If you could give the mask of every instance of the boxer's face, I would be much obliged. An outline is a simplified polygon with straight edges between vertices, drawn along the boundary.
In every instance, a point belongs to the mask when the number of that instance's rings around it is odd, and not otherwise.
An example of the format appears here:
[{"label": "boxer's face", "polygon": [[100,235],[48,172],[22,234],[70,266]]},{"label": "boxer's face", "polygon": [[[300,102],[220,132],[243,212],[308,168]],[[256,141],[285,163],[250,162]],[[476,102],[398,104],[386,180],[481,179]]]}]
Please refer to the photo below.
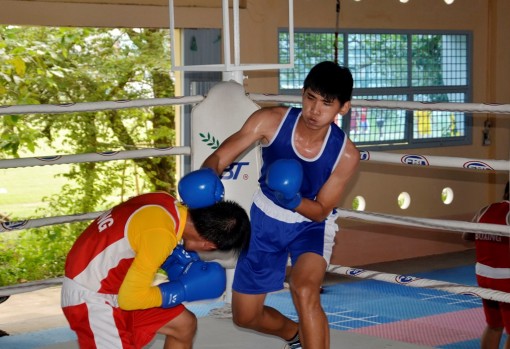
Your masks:
[{"label": "boxer's face", "polygon": [[350,102],[347,102],[341,105],[339,99],[328,99],[318,93],[313,91],[309,88],[308,88],[302,92],[302,118],[301,120],[307,128],[314,129],[321,129],[325,127],[329,127],[329,124],[335,120],[339,114],[343,115],[348,112],[350,106]]},{"label": "boxer's face", "polygon": [[183,240],[184,248],[189,251],[194,251],[198,252],[203,251],[211,251],[216,249],[216,248],[215,244],[204,239],[197,234],[196,236],[187,237],[187,238]]},{"label": "boxer's face", "polygon": [[191,251],[209,251],[216,250],[217,248],[216,244],[207,240],[198,233],[189,215],[187,220],[186,220],[184,229],[182,237],[183,243],[185,249]]}]

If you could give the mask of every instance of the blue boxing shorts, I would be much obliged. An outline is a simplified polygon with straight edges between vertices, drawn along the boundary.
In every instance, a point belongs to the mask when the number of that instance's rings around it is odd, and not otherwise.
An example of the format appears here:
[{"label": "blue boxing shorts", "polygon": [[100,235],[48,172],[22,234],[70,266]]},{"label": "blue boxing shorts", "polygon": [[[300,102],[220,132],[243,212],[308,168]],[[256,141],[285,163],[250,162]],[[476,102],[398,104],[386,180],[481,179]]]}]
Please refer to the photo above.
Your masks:
[{"label": "blue boxing shorts", "polygon": [[251,238],[249,248],[240,254],[235,271],[232,289],[237,292],[247,294],[263,294],[283,289],[287,262],[290,255],[292,265],[296,262],[300,255],[310,252],[323,256],[328,264],[331,257],[335,234],[338,229],[336,222],[337,212],[330,214],[324,222],[314,222],[299,214],[282,208],[274,203],[259,190],[255,194],[250,213],[251,229]]}]

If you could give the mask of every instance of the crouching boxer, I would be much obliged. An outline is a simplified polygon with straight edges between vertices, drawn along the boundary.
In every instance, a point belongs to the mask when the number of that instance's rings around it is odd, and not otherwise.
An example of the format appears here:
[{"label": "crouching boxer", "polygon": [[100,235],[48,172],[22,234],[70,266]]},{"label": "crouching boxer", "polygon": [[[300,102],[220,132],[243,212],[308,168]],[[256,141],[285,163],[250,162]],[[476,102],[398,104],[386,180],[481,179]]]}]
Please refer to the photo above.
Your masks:
[{"label": "crouching boxer", "polygon": [[[216,262],[203,262],[194,251],[232,250],[237,253],[248,244],[250,237],[250,225],[247,212],[235,202],[223,200],[223,185],[214,172],[207,170],[192,171],[179,182],[179,192],[183,203],[166,193],[160,192],[142,194],[112,208],[93,221],[76,240],[67,257],[61,299],[62,308],[72,330],[76,332],[80,348],[102,348],[106,349],[141,348],[148,344],[158,332],[166,336],[164,348],[191,348],[197,325],[196,316],[181,303],[192,301],[216,298],[222,295],[226,286],[225,270]],[[169,280],[158,285],[154,285],[155,274],[160,268],[167,272]],[[184,245],[177,245],[182,240]]]}]

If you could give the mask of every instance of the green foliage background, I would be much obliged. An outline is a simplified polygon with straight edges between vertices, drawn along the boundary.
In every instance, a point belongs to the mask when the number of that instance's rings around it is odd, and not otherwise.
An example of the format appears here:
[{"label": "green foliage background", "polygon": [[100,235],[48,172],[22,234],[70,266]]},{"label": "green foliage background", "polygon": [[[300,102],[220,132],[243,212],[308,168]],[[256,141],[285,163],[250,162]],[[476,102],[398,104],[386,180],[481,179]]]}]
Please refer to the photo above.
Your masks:
[{"label": "green foliage background", "polygon": [[[55,104],[174,97],[174,86],[170,73],[168,30],[150,29],[117,29],[26,27],[0,26],[0,105],[41,104]],[[153,107],[153,108],[58,114],[0,115],[0,159],[25,156],[43,148],[48,150],[48,155],[60,155],[173,146],[175,141],[175,113],[173,107]],[[143,191],[163,190],[175,194],[175,157],[163,157],[150,159],[73,164],[62,175],[66,181],[57,193],[44,198],[45,205],[36,212],[38,217],[63,215],[101,211]],[[61,276],[67,252],[77,236],[88,223],[81,222],[0,234],[0,286]],[[37,187],[37,168],[34,168],[33,185]],[[13,216],[6,219],[12,221],[30,218]]]}]

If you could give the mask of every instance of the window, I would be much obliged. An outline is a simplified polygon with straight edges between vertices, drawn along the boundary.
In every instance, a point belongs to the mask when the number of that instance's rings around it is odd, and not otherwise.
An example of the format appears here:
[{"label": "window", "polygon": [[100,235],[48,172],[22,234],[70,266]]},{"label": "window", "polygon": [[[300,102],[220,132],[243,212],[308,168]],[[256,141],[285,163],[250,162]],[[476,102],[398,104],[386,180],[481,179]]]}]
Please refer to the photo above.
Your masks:
[{"label": "window", "polygon": [[[295,69],[280,70],[279,89],[281,94],[299,94],[304,80],[309,70],[317,63],[324,60],[335,60],[335,55],[339,63],[350,68],[354,78],[353,99],[368,99],[431,102],[470,102],[471,38],[470,34],[465,32],[416,32],[404,31],[378,32],[372,31],[335,33],[322,30],[295,30]],[[471,142],[471,115],[459,112],[390,110],[386,109],[357,107],[351,109],[350,113],[338,118],[338,123],[358,146],[406,148],[467,144]],[[279,63],[287,63],[289,59],[288,40],[288,31],[279,31]]]}]

